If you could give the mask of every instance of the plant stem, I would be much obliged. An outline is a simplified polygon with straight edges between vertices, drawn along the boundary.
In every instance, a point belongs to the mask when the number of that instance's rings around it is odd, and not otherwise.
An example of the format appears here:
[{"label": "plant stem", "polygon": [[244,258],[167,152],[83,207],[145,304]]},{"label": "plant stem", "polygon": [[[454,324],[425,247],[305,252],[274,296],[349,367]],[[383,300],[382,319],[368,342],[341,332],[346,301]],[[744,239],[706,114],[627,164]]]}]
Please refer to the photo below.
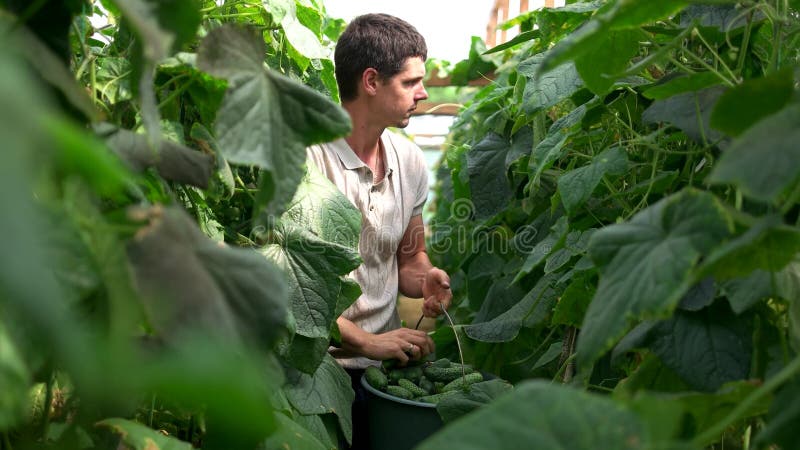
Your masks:
[{"label": "plant stem", "polygon": [[789,196],[784,204],[781,208],[781,214],[786,215],[793,206],[797,204],[798,201],[800,201],[800,183],[797,183]]},{"label": "plant stem", "polygon": [[44,402],[43,416],[42,420],[41,429],[41,437],[43,441],[46,441],[49,428],[50,416],[50,412],[53,396],[53,385],[55,381],[55,373],[51,373],[48,381],[46,384],[46,390]]},{"label": "plant stem", "polygon": [[761,386],[750,394],[731,411],[727,416],[699,435],[693,440],[693,444],[697,447],[702,447],[708,443],[713,441],[719,436],[731,425],[744,416],[751,406],[770,394],[793,377],[800,373],[800,356],[798,356],[773,377],[769,379]]},{"label": "plant stem", "polygon": [[700,57],[690,51],[685,53],[692,59],[708,71],[713,73],[719,77],[727,86],[731,87],[735,86],[735,82],[726,78],[723,74],[710,65]]},{"label": "plant stem", "polygon": [[9,436],[8,437],[8,432],[4,432],[3,435],[3,449],[6,450],[12,450],[12,447]]},{"label": "plant stem", "polygon": [[149,413],[148,424],[148,426],[152,428],[153,427],[154,411],[155,411],[156,397],[157,396],[153,395],[151,401],[151,405]]},{"label": "plant stem", "polygon": [[710,44],[706,41],[702,35],[702,33],[698,31],[697,35],[700,40],[705,46],[714,56],[732,79],[734,82],[739,81],[737,77],[725,62],[724,60]]}]

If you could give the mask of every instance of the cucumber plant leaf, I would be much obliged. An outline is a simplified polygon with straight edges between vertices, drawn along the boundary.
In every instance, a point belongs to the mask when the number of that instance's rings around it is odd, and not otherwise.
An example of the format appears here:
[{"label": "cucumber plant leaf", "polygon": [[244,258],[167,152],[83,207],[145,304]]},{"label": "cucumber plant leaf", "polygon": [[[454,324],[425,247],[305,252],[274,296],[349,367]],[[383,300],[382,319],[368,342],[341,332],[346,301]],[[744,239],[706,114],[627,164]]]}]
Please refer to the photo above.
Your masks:
[{"label": "cucumber plant leaf", "polygon": [[537,54],[519,64],[518,72],[528,79],[523,94],[523,107],[525,112],[530,115],[555,105],[568,98],[580,89],[584,84],[574,64],[568,63],[545,73],[540,69],[546,58],[546,54]]},{"label": "cucumber plant leaf", "polygon": [[349,443],[352,439],[352,425],[351,406],[355,396],[351,383],[350,377],[331,355],[326,355],[322,362],[313,376],[299,372],[289,372],[288,377],[289,382],[284,388],[287,397],[294,408],[304,415],[319,415],[329,413],[336,414],[340,427]]},{"label": "cucumber plant leaf", "polygon": [[283,269],[287,276],[291,309],[296,322],[296,332],[310,338],[329,338],[332,321],[336,319],[335,314],[342,282],[340,277],[355,269],[362,261],[354,249],[323,240],[313,233],[290,222],[279,222],[271,232],[273,242],[262,248],[261,252]]},{"label": "cucumber plant leaf", "polygon": [[614,76],[625,71],[632,57],[638,53],[639,47],[640,33],[635,30],[615,30],[605,34],[602,44],[595,47],[593,51],[585,53],[575,60],[575,66],[587,88],[597,95],[603,95],[611,89],[615,81]]},{"label": "cucumber plant leaf", "polygon": [[800,148],[796,145],[800,136],[800,104],[791,104],[778,112],[762,119],[735,140],[723,153],[709,176],[709,181],[714,184],[730,183],[736,185],[746,196],[766,202],[777,202],[783,193],[799,180],[800,172]]},{"label": "cucumber plant leaf", "polygon": [[649,333],[650,342],[649,347],[662,361],[668,367],[674,371],[695,390],[706,392],[713,392],[719,389],[724,383],[747,378],[750,369],[752,352],[752,317],[745,315],[736,316],[725,302],[719,302],[699,312],[677,311],[673,317],[656,325]]},{"label": "cucumber plant leaf", "polygon": [[269,436],[263,443],[263,447],[269,449],[277,449],[279,448],[297,450],[325,450],[329,448],[319,441],[315,435],[297,422],[291,418],[281,413],[277,413],[275,416],[278,427],[277,431]]},{"label": "cucumber plant leaf", "polygon": [[134,450],[190,450],[193,448],[191,444],[180,440],[132,420],[117,418],[110,418],[98,422],[95,426],[107,428],[116,434],[120,436],[122,442],[128,447]]},{"label": "cucumber plant leaf", "polygon": [[0,428],[9,429],[15,426],[24,419],[29,400],[27,393],[30,387],[31,375],[6,325],[0,319],[0,382],[5,387],[0,395]]},{"label": "cucumber plant leaf", "polygon": [[560,177],[558,181],[558,191],[568,213],[573,214],[589,199],[597,186],[606,174],[618,175],[625,171],[628,165],[627,155],[622,147],[611,147],[595,157],[589,165],[572,170]]},{"label": "cucumber plant leaf", "polygon": [[774,272],[778,272],[791,262],[800,250],[800,230],[783,223],[781,218],[777,216],[766,216],[759,220],[747,231],[716,249],[707,256],[699,269],[699,273],[706,273],[721,279],[733,278],[746,276],[758,269]]},{"label": "cucumber plant leaf", "polygon": [[[270,232],[271,242],[261,249],[262,253],[277,263],[287,275],[291,310],[296,322],[296,332],[308,338],[329,338],[332,324],[341,312],[354,300],[352,288],[347,286],[342,278],[360,265],[361,260],[358,254],[358,239],[360,234],[361,216],[359,212],[336,187],[311,165],[289,208]],[[345,288],[345,296],[340,295]]]},{"label": "cucumber plant leaf", "polygon": [[714,107],[726,88],[719,86],[713,86],[702,90],[674,95],[666,99],[653,102],[642,114],[642,122],[646,124],[656,124],[666,122],[680,129],[688,136],[701,145],[714,143],[724,137],[721,133],[711,128],[709,124],[711,115]]},{"label": "cucumber plant leaf", "polygon": [[532,327],[542,322],[550,312],[558,294],[552,285],[555,280],[555,276],[547,276],[541,278],[533,288],[520,300],[501,314],[487,321],[463,326],[466,333],[470,338],[484,342],[507,342],[512,340],[516,337],[523,326]]},{"label": "cucumber plant leaf", "polygon": [[543,172],[551,167],[563,155],[567,142],[578,130],[580,124],[589,109],[596,104],[596,101],[592,101],[574,109],[564,116],[558,119],[549,129],[546,136],[534,149],[531,157],[529,161],[529,171],[531,174],[531,184],[538,183]]},{"label": "cucumber plant leaf", "polygon": [[[241,342],[257,341],[269,347],[284,326],[286,318],[287,300],[284,277],[276,267],[253,250],[221,246],[204,235],[190,218],[180,209],[155,209],[148,212],[150,225],[139,233],[129,247],[129,255],[140,293],[149,301],[145,302],[153,326],[166,337],[174,336],[193,326],[200,326],[211,334]],[[163,302],[164,296],[172,300],[169,304]],[[176,266],[173,261],[182,261]]]},{"label": "cucumber plant leaf", "polygon": [[[469,182],[476,220],[488,219],[498,213],[512,197],[512,193],[510,183],[505,175],[506,159],[510,149],[510,142],[504,137],[494,133],[490,133],[467,153],[467,170],[469,174]],[[496,174],[503,174],[501,177]]]},{"label": "cucumber plant leaf", "polygon": [[304,174],[305,147],[311,144],[333,140],[348,133],[351,126],[349,117],[345,111],[318,92],[273,71],[264,69],[262,60],[266,50],[264,42],[255,30],[224,25],[211,31],[202,42],[198,55],[198,66],[212,75],[227,79],[229,87],[216,118],[215,129],[219,147],[227,160],[232,163],[255,166],[271,172],[275,190],[267,211],[276,216],[284,211]]},{"label": "cucumber plant leaf", "polygon": [[[649,441],[646,428],[633,412],[605,397],[580,391],[569,387],[541,381],[525,381],[490,404],[454,422],[422,443],[418,448],[424,450],[447,448],[457,448],[466,450],[492,448],[513,448],[522,441],[532,448],[545,448],[596,449],[599,441],[607,448],[628,449],[654,448],[654,443]],[[549,410],[548,414],[540,413]]]},{"label": "cucumber plant leaf", "polygon": [[710,115],[710,126],[731,136],[738,136],[745,132],[748,128],[760,120],[781,110],[790,102],[794,88],[794,78],[790,67],[764,77],[747,80],[725,92],[719,99]]},{"label": "cucumber plant leaf", "polygon": [[491,402],[505,393],[513,389],[512,385],[505,381],[500,379],[493,379],[469,385],[466,390],[460,390],[456,393],[445,397],[436,405],[437,412],[445,424],[449,423]]},{"label": "cucumber plant leaf", "polygon": [[663,317],[671,313],[694,282],[693,270],[701,257],[715,247],[732,232],[732,223],[717,199],[710,194],[691,189],[685,189],[679,193],[664,199],[635,215],[629,222],[605,227],[594,234],[590,243],[589,253],[599,270],[600,279],[596,293],[587,311],[577,346],[578,366],[589,367],[624,335],[634,320],[650,317]]},{"label": "cucumber plant leaf", "polygon": [[167,140],[161,140],[158,144],[158,150],[154,152],[145,135],[122,129],[110,130],[110,134],[104,134],[108,146],[132,170],[140,173],[150,168],[154,168],[166,180],[179,182],[199,187],[203,189],[207,188],[216,165],[213,156],[205,154],[187,147],[179,143]]}]

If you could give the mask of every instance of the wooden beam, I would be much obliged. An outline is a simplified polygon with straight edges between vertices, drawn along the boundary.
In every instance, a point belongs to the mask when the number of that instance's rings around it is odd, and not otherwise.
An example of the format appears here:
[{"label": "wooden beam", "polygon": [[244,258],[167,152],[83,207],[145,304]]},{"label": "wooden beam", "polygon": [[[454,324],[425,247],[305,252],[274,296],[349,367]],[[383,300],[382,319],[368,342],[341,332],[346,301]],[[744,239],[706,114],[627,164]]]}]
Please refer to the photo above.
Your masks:
[{"label": "wooden beam", "polygon": [[450,103],[442,103],[436,102],[420,101],[417,105],[417,109],[411,115],[424,115],[428,114],[433,115],[444,115],[453,116],[457,115],[461,108],[461,105]]},{"label": "wooden beam", "polygon": [[[433,69],[424,84],[427,87],[443,87],[454,86],[451,81],[451,76],[440,77],[438,73],[438,69]],[[495,73],[492,72],[476,79],[468,81],[467,86],[485,86],[491,83],[495,77]]]}]

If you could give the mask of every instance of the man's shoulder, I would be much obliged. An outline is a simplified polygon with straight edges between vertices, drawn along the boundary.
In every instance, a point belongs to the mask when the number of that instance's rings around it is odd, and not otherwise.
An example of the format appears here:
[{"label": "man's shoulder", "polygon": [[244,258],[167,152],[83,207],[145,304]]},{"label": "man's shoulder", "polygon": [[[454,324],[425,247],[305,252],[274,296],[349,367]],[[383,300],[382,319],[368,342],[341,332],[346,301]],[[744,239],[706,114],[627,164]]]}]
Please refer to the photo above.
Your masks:
[{"label": "man's shoulder", "polygon": [[388,129],[385,132],[385,136],[390,142],[396,153],[400,163],[404,163],[424,161],[424,155],[419,146],[406,136]]}]

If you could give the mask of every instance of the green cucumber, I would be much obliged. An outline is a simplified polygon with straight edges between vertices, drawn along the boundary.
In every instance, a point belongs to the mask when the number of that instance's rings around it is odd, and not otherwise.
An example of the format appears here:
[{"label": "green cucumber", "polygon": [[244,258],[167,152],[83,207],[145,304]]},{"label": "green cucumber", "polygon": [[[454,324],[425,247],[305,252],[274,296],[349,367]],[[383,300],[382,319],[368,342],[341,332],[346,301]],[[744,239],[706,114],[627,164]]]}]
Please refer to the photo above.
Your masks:
[{"label": "green cucumber", "polygon": [[462,376],[464,372],[468,374],[475,371],[472,367],[464,366],[463,372],[461,366],[456,364],[446,368],[436,367],[431,365],[423,369],[424,375],[429,379],[433,381],[448,382],[452,381],[458,377]]},{"label": "green cucumber", "polygon": [[409,380],[404,378],[399,380],[398,385],[406,389],[411,392],[414,397],[419,397],[428,395],[429,393]]},{"label": "green cucumber", "polygon": [[388,384],[388,380],[385,374],[381,370],[374,366],[368,366],[365,372],[365,377],[368,384],[376,389],[381,390],[385,390]]},{"label": "green cucumber", "polygon": [[483,381],[483,375],[478,372],[468,373],[465,377],[459,377],[443,387],[442,392],[447,392],[454,391],[458,389],[463,388],[477,382]]},{"label": "green cucumber", "polygon": [[388,385],[385,392],[392,396],[404,399],[411,400],[415,397],[411,392],[403,387],[396,385]]},{"label": "green cucumber", "polygon": [[449,359],[445,358],[441,358],[431,363],[431,366],[445,368],[450,367],[451,363]]},{"label": "green cucumber", "polygon": [[428,395],[429,394],[434,394],[435,392],[435,387],[434,383],[430,380],[423,376],[418,383],[419,387],[426,391]]},{"label": "green cucumber", "polygon": [[405,378],[406,378],[405,374],[405,370],[402,368],[395,368],[397,369],[393,369],[388,372],[388,379],[391,384],[397,384],[400,379]]}]

